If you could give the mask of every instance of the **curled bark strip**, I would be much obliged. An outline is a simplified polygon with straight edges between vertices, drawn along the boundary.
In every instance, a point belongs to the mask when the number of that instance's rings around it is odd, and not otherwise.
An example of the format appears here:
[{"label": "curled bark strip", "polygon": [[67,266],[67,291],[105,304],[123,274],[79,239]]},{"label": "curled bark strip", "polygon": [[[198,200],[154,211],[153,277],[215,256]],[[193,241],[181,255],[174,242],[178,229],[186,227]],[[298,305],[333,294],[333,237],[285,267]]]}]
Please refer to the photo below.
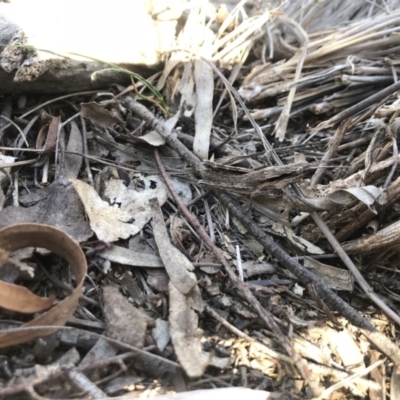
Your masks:
[{"label": "curled bark strip", "polygon": [[55,149],[57,141],[58,131],[61,120],[61,117],[52,117],[51,122],[43,127],[39,132],[37,139],[36,146],[37,150],[41,150],[43,154],[47,155],[53,153]]},{"label": "curled bark strip", "polygon": [[[57,326],[64,325],[72,315],[78,303],[87,270],[87,265],[85,256],[78,243],[64,232],[51,226],[41,224],[29,223],[24,224],[18,224],[9,226],[0,230],[0,267],[5,263],[12,252],[19,249],[27,247],[38,247],[45,248],[62,257],[69,263],[75,275],[76,283],[76,288],[71,294],[52,308],[38,317],[21,326],[24,327],[30,327],[44,325],[49,326],[53,325]],[[0,348],[6,347],[26,342],[41,336],[48,335],[54,332],[56,329],[45,328],[37,330],[7,333],[0,336]],[[30,301],[28,297],[23,297],[18,301],[27,303]],[[24,291],[20,291],[18,296],[25,296]],[[52,304],[53,298],[50,303],[46,308]],[[29,296],[34,296],[31,292]]]},{"label": "curled bark strip", "polygon": [[35,295],[26,288],[18,285],[0,281],[0,307],[12,311],[29,314],[43,311],[51,307],[55,299],[54,295],[48,298],[42,298]]}]

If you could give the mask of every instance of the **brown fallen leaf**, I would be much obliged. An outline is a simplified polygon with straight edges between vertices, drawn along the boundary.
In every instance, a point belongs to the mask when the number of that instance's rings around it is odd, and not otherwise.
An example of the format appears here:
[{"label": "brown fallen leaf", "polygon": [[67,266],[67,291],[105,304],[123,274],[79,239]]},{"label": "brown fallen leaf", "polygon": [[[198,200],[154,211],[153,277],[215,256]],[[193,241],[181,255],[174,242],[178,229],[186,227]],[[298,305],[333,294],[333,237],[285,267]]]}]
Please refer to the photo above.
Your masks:
[{"label": "brown fallen leaf", "polygon": [[[43,326],[57,326],[64,325],[74,312],[78,303],[87,270],[87,265],[85,256],[78,243],[64,232],[51,226],[31,223],[19,224],[9,226],[0,230],[0,268],[8,259],[12,252],[25,247],[38,247],[47,249],[67,260],[71,267],[75,275],[76,283],[76,288],[71,294],[52,308],[38,317],[23,325],[21,328]],[[48,335],[57,330],[57,328],[44,328],[32,330],[21,330],[20,332],[6,333],[0,336],[0,348],[6,347],[30,341],[38,337]],[[15,300],[19,295],[18,303],[21,304],[31,302],[33,294],[27,295],[26,291],[14,285],[7,284],[10,295],[10,302]],[[53,303],[53,299],[48,299],[48,303],[47,308]],[[12,305],[8,304],[8,309],[15,309]],[[0,290],[4,290],[2,286]]]},{"label": "brown fallen leaf", "polygon": [[102,127],[107,128],[112,125],[118,125],[125,129],[125,123],[117,117],[112,114],[106,109],[104,109],[100,104],[93,102],[88,103],[81,103],[81,113],[83,117],[88,119]]}]

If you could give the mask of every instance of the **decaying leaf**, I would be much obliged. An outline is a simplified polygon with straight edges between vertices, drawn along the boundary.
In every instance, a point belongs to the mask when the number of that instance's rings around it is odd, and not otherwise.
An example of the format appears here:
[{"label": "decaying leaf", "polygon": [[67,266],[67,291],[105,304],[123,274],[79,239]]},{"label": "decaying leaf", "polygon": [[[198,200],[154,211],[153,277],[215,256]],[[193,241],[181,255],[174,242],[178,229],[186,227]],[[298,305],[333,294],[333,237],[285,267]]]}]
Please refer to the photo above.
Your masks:
[{"label": "decaying leaf", "polygon": [[165,269],[163,268],[152,268],[147,270],[147,281],[148,285],[156,291],[160,293],[167,293],[168,291],[168,285],[170,280],[168,275]]},{"label": "decaying leaf", "polygon": [[151,211],[149,205],[149,200],[152,198],[157,197],[161,205],[164,204],[167,199],[168,192],[165,183],[158,177],[148,176],[148,177],[141,179],[145,186],[143,191],[134,190],[135,185],[134,181],[130,186],[126,187],[123,181],[119,179],[111,179],[105,183],[104,196],[110,203],[113,206],[120,205],[121,211],[128,213],[134,220],[134,224],[141,228],[151,219]]},{"label": "decaying leaf", "polygon": [[191,117],[195,109],[196,105],[196,96],[194,90],[194,83],[195,85],[193,74],[194,62],[186,62],[183,67],[184,69],[182,75],[181,80],[177,88],[181,95],[181,104],[184,108],[184,115],[187,117]]},{"label": "decaying leaf", "polygon": [[91,229],[95,232],[99,240],[109,242],[117,241],[120,238],[126,239],[127,238],[138,233],[140,229],[132,223],[133,216],[132,216],[118,208],[111,207],[108,202],[102,200],[93,187],[75,178],[72,183],[82,202],[90,222]]},{"label": "decaying leaf", "polygon": [[[155,130],[153,130],[141,136],[132,136],[131,139],[140,143],[146,143],[157,147],[162,145],[165,144],[165,139],[160,136]],[[175,127],[175,126],[179,119],[180,115],[179,111],[178,113],[177,113],[173,116],[165,121],[164,124],[168,129],[172,131]]]},{"label": "decaying leaf", "polygon": [[169,288],[170,310],[169,320],[170,324],[170,332],[173,345],[178,359],[188,376],[193,377],[197,377],[202,375],[205,369],[211,362],[211,355],[203,353],[201,343],[201,337],[203,332],[198,326],[198,318],[195,309],[202,308],[201,300],[201,295],[197,286],[194,287],[190,293],[184,294],[170,281]]},{"label": "decaying leaf", "polygon": [[367,186],[349,188],[335,191],[329,195],[329,199],[338,204],[345,205],[352,205],[358,200],[367,205],[372,211],[376,213],[376,212],[372,207],[379,197],[381,196],[382,192],[378,187],[371,185]]},{"label": "decaying leaf", "polygon": [[150,201],[153,218],[153,231],[156,243],[162,260],[169,276],[176,288],[185,294],[189,293],[197,284],[197,280],[193,272],[189,272],[194,270],[194,267],[190,261],[176,248],[171,244],[169,239],[161,209],[157,199],[153,199]]},{"label": "decaying leaf", "polygon": [[[364,370],[366,366],[364,360],[364,355],[359,346],[355,341],[351,334],[346,329],[339,332],[332,330],[328,330],[330,346],[335,354],[340,358],[345,369],[354,373],[356,373]],[[354,394],[360,397],[366,397],[368,386],[359,381],[356,385],[359,393],[353,391]]]},{"label": "decaying leaf", "polygon": [[33,294],[33,293],[24,287],[10,283],[0,281],[0,307],[4,309],[21,313],[34,313],[43,311],[51,307],[55,299],[54,295],[48,298],[42,298]]},{"label": "decaying leaf", "polygon": [[[19,249],[27,247],[38,247],[47,249],[67,260],[71,267],[75,275],[76,283],[76,287],[72,293],[49,310],[38,317],[23,325],[21,327],[50,326],[54,325],[57,326],[64,325],[74,312],[79,300],[87,270],[86,258],[78,243],[74,241],[71,237],[64,232],[51,226],[39,224],[33,224],[18,224],[7,227],[0,230],[0,265],[4,264],[12,252]],[[5,347],[26,342],[41,336],[49,335],[58,329],[44,328],[43,329],[31,330],[10,333],[6,333],[0,336],[0,347]],[[9,301],[22,303],[32,301],[32,294],[27,296],[27,290],[18,286],[1,282],[1,293],[6,284],[9,296]],[[48,299],[47,309],[53,302],[53,299]]]},{"label": "decaying leaf", "polygon": [[121,121],[118,117],[115,116],[95,102],[88,103],[81,103],[81,112],[82,116],[89,119],[93,122],[104,128],[108,127],[115,124],[120,126],[125,129],[125,122]]},{"label": "decaying leaf", "polygon": [[103,299],[104,305],[103,309],[105,318],[107,325],[107,332],[108,336],[122,341],[134,346],[141,348],[144,346],[144,342],[147,326],[151,319],[143,312],[130,303],[127,298],[122,295],[117,287],[108,285],[103,287]]},{"label": "decaying leaf", "polygon": [[105,196],[110,199],[110,203],[119,203],[120,207],[111,205],[107,202],[102,200],[94,188],[84,182],[74,179],[72,182],[84,206],[90,221],[90,225],[92,229],[96,234],[99,240],[110,242],[116,241],[120,238],[125,239],[138,233],[151,218],[151,212],[149,202],[150,198],[157,196],[162,204],[167,198],[167,192],[165,188],[159,186],[155,189],[149,188],[141,192],[127,189],[122,180],[111,180],[106,183],[106,187]]},{"label": "decaying leaf", "polygon": [[192,272],[194,268],[188,259],[177,249],[170,243],[163,216],[160,206],[157,199],[152,199],[150,202],[153,214],[153,232],[158,249],[166,270],[170,278],[169,289],[170,316],[169,314],[170,332],[175,351],[179,361],[187,374],[192,377],[200,376],[211,361],[212,357],[203,353],[200,339],[202,335],[202,331],[198,328],[198,318],[195,311],[202,311],[203,307],[203,303],[195,274]]},{"label": "decaying leaf", "polygon": [[169,324],[168,322],[159,318],[155,321],[155,326],[153,329],[152,333],[153,337],[156,342],[157,346],[160,351],[163,351],[169,342],[170,341]]},{"label": "decaying leaf", "polygon": [[132,136],[132,140],[141,143],[146,143],[151,145],[152,146],[160,146],[166,143],[165,142],[165,141],[156,131],[152,131],[140,137]]},{"label": "decaying leaf", "polygon": [[[66,154],[62,153],[62,158],[58,167],[55,180],[48,186],[38,190],[33,190],[29,193],[19,197],[20,207],[8,207],[0,211],[0,228],[9,225],[17,223],[41,223],[54,226],[60,228],[79,242],[86,240],[93,234],[88,222],[84,217],[84,210],[78,196],[69,179],[76,177],[80,169],[82,162],[82,156],[75,154],[70,154],[70,152],[82,153],[82,139],[79,130],[74,122],[72,122],[68,144],[66,148]],[[62,129],[60,141],[63,142],[65,132]]]}]

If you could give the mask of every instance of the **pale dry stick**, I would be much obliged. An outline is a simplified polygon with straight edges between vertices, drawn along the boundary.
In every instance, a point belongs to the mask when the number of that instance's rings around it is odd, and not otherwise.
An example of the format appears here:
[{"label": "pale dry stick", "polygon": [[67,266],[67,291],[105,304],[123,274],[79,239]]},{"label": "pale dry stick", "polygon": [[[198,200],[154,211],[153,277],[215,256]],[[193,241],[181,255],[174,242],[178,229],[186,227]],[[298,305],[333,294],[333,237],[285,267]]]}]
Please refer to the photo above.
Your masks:
[{"label": "pale dry stick", "polygon": [[[307,61],[317,58],[321,58],[339,50],[344,50],[349,48],[353,48],[357,45],[364,43],[373,42],[374,40],[378,40],[386,35],[390,35],[399,30],[398,26],[379,31],[370,33],[366,30],[357,35],[341,41],[337,41],[329,46],[325,46],[321,49],[316,51],[310,55],[311,59]],[[398,23],[399,18],[397,16],[393,21],[389,21],[389,23],[394,23]],[[379,27],[383,27],[389,24],[387,23],[383,23]],[[372,29],[376,29],[375,27]]]},{"label": "pale dry stick", "polygon": [[[351,127],[355,126],[361,121],[369,117],[380,107],[384,104],[386,103],[390,96],[386,97],[378,103],[377,103],[372,107],[371,107],[363,114],[356,118],[352,120],[352,123],[349,129],[351,129]],[[306,144],[308,142],[316,135],[317,135],[320,131],[319,127],[317,127],[312,134],[305,139],[302,143],[302,144]],[[351,143],[347,143],[339,147],[343,147],[345,148],[350,147],[352,142]],[[335,140],[334,136],[329,140]],[[323,166],[322,170],[325,171],[326,167],[324,168]],[[337,131],[335,134],[336,135]],[[330,146],[330,141],[329,144]]]},{"label": "pale dry stick", "polygon": [[19,194],[18,175],[18,170],[14,173],[13,182],[14,180],[13,185],[14,187],[12,192],[13,204],[14,207],[18,207],[19,205]]},{"label": "pale dry stick", "polygon": [[387,190],[392,180],[394,174],[397,169],[398,165],[398,163],[397,158],[399,154],[397,142],[397,138],[396,136],[388,126],[386,126],[386,128],[391,138],[392,142],[393,152],[393,156],[396,160],[393,165],[390,171],[385,180],[385,182],[382,188],[385,192]]},{"label": "pale dry stick", "polygon": [[324,391],[316,400],[320,400],[330,398],[329,396],[334,392],[347,385],[359,378],[368,374],[373,370],[386,361],[384,360],[379,360],[374,363],[368,367],[343,379],[325,390]]},{"label": "pale dry stick", "polygon": [[[372,39],[376,36],[382,36],[383,32],[372,32],[392,24],[396,24],[399,18],[399,14],[395,15],[392,14],[388,16],[382,16],[373,19],[371,18],[360,22],[358,21],[348,29],[344,29],[338,32],[336,30],[332,35],[324,36],[319,39],[313,40],[310,45],[310,51],[306,62],[310,62],[323,56],[342,50],[360,42],[364,42],[368,39]],[[287,62],[290,63],[292,59]]]},{"label": "pale dry stick", "polygon": [[64,122],[60,123],[60,128],[62,128],[68,124],[73,120],[78,117],[81,116],[81,112],[79,111],[80,112],[76,113],[72,116],[66,120]]},{"label": "pale dry stick", "polygon": [[[351,376],[351,372],[344,371],[343,369],[337,369],[331,366],[322,365],[313,363],[309,365],[312,370],[312,372],[320,376],[324,375],[332,377],[337,381],[341,381],[347,377]],[[382,390],[382,385],[376,381],[366,378],[358,378],[356,382],[371,390]]]},{"label": "pale dry stick", "polygon": [[314,188],[324,174],[326,169],[327,169],[326,164],[332,157],[336,153],[337,149],[341,142],[346,132],[351,121],[349,118],[340,124],[335,133],[328,143],[328,147],[323,156],[320,162],[321,168],[317,169],[312,177],[310,185],[311,188]]},{"label": "pale dry stick", "polygon": [[221,37],[222,37],[228,33],[229,26],[233,24],[238,17],[240,12],[243,16],[243,14],[245,14],[244,19],[245,17],[246,19],[247,15],[244,10],[244,6],[247,1],[248,0],[239,0],[241,1],[237,4],[235,6],[230,13],[226,16],[218,30],[216,37],[216,41],[221,39]]},{"label": "pale dry stick", "polygon": [[165,182],[181,213],[193,227],[208,247],[222,264],[230,279],[246,300],[257,312],[260,317],[271,330],[281,343],[288,355],[292,357],[297,368],[303,378],[308,383],[315,396],[321,392],[321,387],[313,380],[307,365],[300,355],[295,351],[287,337],[283,333],[275,321],[270,312],[263,308],[257,299],[238,277],[220,249],[214,244],[202,225],[200,224],[198,220],[187,208],[178,196],[166,171],[163,165],[157,149],[154,147],[154,157],[161,175]]},{"label": "pale dry stick", "polygon": [[[345,302],[327,286],[325,282],[304,267],[289,256],[280,246],[276,244],[272,237],[266,233],[252,220],[246,215],[241,210],[226,193],[221,192],[216,194],[234,216],[245,226],[255,239],[259,241],[270,255],[274,257],[286,268],[299,278],[300,281],[305,285],[312,283],[322,299],[331,305],[353,324],[363,329],[363,333],[385,353],[390,358],[396,363],[400,365],[400,351],[393,343],[377,330],[371,323]],[[165,139],[167,144],[173,149],[187,162],[192,166],[199,175],[203,172],[204,168],[200,160],[183,145],[171,131],[162,123],[144,106],[138,103],[131,98],[124,98],[124,104],[148,123],[151,128],[155,130]],[[262,141],[270,149],[270,153],[278,163],[283,164],[267,140]],[[261,128],[253,121],[253,125],[257,133],[262,134]],[[238,95],[238,101],[244,104]]]},{"label": "pale dry stick", "polygon": [[314,221],[329,241],[334,250],[345,264],[348,268],[358,283],[369,298],[387,315],[395,322],[400,326],[400,319],[399,315],[395,312],[374,292],[372,288],[367,282],[359,270],[355,265],[348,255],[343,249],[339,242],[319,216],[315,213],[316,218],[313,217]]},{"label": "pale dry stick", "polygon": [[[276,124],[275,131],[275,137],[280,141],[284,140],[287,128],[287,125],[289,121],[291,108],[293,103],[295,94],[296,94],[297,87],[295,84],[289,91],[286,102]],[[292,25],[296,28],[298,33],[302,36],[302,50],[296,68],[293,83],[294,84],[299,80],[307,53],[307,50],[309,41],[307,33],[303,29],[302,27],[293,20],[282,16],[281,19],[285,21],[290,25]]]},{"label": "pale dry stick", "polygon": [[17,148],[12,147],[8,147],[0,146],[0,150],[9,151],[14,151],[28,152],[32,152],[41,153],[42,151],[42,150],[30,148],[21,148],[17,147]]},{"label": "pale dry stick", "polygon": [[325,127],[329,127],[333,126],[358,113],[373,105],[387,97],[392,95],[396,92],[400,90],[400,80],[382,90],[354,105],[344,110],[336,115],[330,119],[322,123],[319,127],[320,129],[324,129]]},{"label": "pale dry stick", "polygon": [[89,184],[94,187],[94,183],[89,161],[88,154],[88,144],[87,135],[86,124],[83,116],[80,113],[80,118],[82,130],[82,137],[83,147],[84,159],[86,171],[88,178]]},{"label": "pale dry stick", "polygon": [[[366,183],[371,182],[370,176],[377,173],[381,173],[384,170],[390,167],[395,163],[400,163],[400,155],[392,156],[376,163],[371,167],[369,171],[369,175]],[[346,187],[353,185],[361,181],[363,177],[365,169],[362,169],[343,179],[342,182]],[[390,191],[390,188],[387,189]]]},{"label": "pale dry stick", "polygon": [[39,160],[37,159],[32,159],[34,160],[17,161],[12,163],[8,163],[2,164],[0,166],[0,170],[2,169],[15,167],[25,165],[33,164],[37,162]]},{"label": "pale dry stick", "polygon": [[84,394],[90,396],[91,399],[102,399],[107,398],[107,395],[85,375],[80,371],[72,364],[68,364],[70,365],[63,366],[62,370],[67,376],[73,385],[84,392]]},{"label": "pale dry stick", "polygon": [[293,365],[293,359],[289,357],[279,353],[271,349],[262,343],[254,339],[237,328],[231,324],[225,319],[216,312],[213,308],[206,304],[205,309],[206,312],[220,323],[231,332],[237,336],[242,338],[246,340],[250,343],[255,346],[264,353],[270,358],[276,361],[281,361],[286,362]]},{"label": "pale dry stick", "polygon": [[[29,120],[28,124],[24,127],[23,131],[25,135],[25,136],[29,134],[29,132],[40,116],[39,115],[35,115]],[[21,147],[25,139],[21,138],[19,140],[15,140],[14,143],[15,147]],[[14,152],[14,155],[16,155],[16,152]]]},{"label": "pale dry stick", "polygon": [[[254,36],[270,18],[271,15],[268,11],[257,17],[251,17],[239,25],[236,29],[224,36],[215,43],[212,50],[214,55],[212,60],[217,61],[223,57],[239,44],[243,43],[250,37]],[[222,48],[224,50],[218,50]]]}]

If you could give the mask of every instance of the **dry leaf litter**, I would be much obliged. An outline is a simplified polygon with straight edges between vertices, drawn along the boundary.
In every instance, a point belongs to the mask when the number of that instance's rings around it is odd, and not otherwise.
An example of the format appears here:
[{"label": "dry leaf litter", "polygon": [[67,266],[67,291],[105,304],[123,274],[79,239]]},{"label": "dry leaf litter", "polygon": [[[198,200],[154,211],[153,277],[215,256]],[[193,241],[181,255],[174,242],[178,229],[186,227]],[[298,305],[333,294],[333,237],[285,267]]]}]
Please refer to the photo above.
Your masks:
[{"label": "dry leaf litter", "polygon": [[[179,399],[213,398],[290,399],[400,399],[399,301],[400,199],[399,155],[397,137],[400,126],[398,67],[400,19],[400,2],[334,1],[283,2],[245,1],[218,5],[189,2],[176,37],[176,50],[166,56],[164,69],[148,79],[153,89],[134,81],[130,87],[115,85],[95,94],[71,94],[58,99],[27,96],[21,109],[17,100],[3,95],[1,124],[0,257],[3,264],[0,273],[0,399],[142,398]],[[154,87],[164,96],[161,102]]]}]

